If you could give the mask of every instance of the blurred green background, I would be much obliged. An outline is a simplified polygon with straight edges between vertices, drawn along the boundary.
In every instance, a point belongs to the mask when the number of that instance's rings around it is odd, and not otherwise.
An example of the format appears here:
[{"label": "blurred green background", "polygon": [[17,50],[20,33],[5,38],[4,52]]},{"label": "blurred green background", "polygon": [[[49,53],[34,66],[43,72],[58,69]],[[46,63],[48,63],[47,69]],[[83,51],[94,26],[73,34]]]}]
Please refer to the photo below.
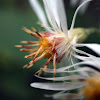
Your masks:
[{"label": "blurred green background", "polygon": [[[37,89],[30,87],[30,83],[39,81],[43,81],[45,80],[36,79],[38,78],[34,77],[34,73],[44,64],[42,63],[46,61],[44,60],[42,60],[31,68],[29,69],[23,69],[22,66],[26,64],[30,60],[24,59],[24,56],[29,53],[26,52],[23,52],[19,51],[19,48],[15,48],[14,45],[19,44],[21,44],[19,42],[23,40],[32,40],[36,39],[34,38],[22,30],[21,28],[24,26],[28,28],[34,27],[39,31],[43,31],[43,28],[36,24],[38,20],[37,16],[35,14],[32,10],[27,0],[0,0],[0,58],[1,56],[0,63],[0,99],[3,100],[34,100],[38,99],[45,100],[49,99],[44,97],[44,94],[48,94],[53,92],[51,91],[46,91]],[[95,2],[91,2],[86,12],[87,13],[81,14],[79,13],[76,20],[75,27],[82,27],[89,28],[93,27],[95,28],[99,28],[100,19],[100,1],[98,5],[98,0],[93,1]],[[65,0],[65,6],[67,14],[68,26],[70,27],[71,22],[74,12],[77,7],[77,4],[74,8],[69,5],[69,0]],[[100,36],[97,32],[90,35],[90,37],[84,42],[95,42],[100,43]]]}]

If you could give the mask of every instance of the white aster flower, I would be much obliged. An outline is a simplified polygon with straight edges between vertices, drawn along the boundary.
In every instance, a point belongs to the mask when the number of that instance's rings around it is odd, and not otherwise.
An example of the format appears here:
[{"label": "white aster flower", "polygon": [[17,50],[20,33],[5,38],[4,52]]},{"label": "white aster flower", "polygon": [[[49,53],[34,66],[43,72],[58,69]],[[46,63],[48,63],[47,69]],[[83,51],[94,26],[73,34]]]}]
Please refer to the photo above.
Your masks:
[{"label": "white aster flower", "polygon": [[[87,0],[83,3],[77,8],[73,17],[72,23],[70,28],[68,31],[67,24],[67,20],[65,14],[64,6],[63,4],[63,0],[43,0],[44,5],[47,17],[48,17],[49,22],[51,26],[51,28],[48,24],[48,22],[47,20],[44,12],[38,1],[39,0],[29,0],[30,3],[33,9],[36,13],[42,24],[46,30],[45,32],[37,32],[32,26],[32,31],[24,27],[23,30],[24,30],[28,33],[35,37],[39,38],[39,41],[21,41],[21,43],[31,43],[31,45],[16,45],[16,47],[29,47],[25,49],[21,49],[21,51],[32,51],[33,53],[29,55],[26,55],[25,58],[28,58],[34,56],[32,60],[27,64],[23,67],[25,68],[26,67],[28,68],[32,66],[39,60],[44,57],[48,59],[46,63],[41,67],[44,69],[46,69],[47,68],[50,61],[53,61],[53,71],[55,77],[56,69],[56,64],[61,62],[60,61],[65,57],[67,57],[67,60],[71,58],[71,62],[73,63],[72,54],[77,51],[76,47],[77,43],[80,40],[84,39],[85,32],[84,29],[79,28],[75,29],[72,28],[74,28],[74,24],[75,22],[76,16],[79,10],[83,5],[92,0]],[[40,74],[41,74],[42,70],[41,69],[37,72]]]}]

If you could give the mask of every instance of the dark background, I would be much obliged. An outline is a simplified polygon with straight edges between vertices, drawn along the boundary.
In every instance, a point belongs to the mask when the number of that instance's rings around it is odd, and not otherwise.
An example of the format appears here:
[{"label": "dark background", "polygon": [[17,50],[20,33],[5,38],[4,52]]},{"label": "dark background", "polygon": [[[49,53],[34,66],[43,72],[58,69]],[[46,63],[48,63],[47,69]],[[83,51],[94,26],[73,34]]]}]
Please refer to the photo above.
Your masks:
[{"label": "dark background", "polygon": [[[19,42],[23,40],[32,40],[36,39],[32,37],[21,29],[24,26],[28,28],[31,28],[31,26],[35,27],[38,31],[43,31],[43,30],[40,26],[36,24],[38,20],[37,16],[35,14],[32,10],[27,0],[0,0],[0,99],[3,100],[34,100],[38,99],[45,100],[49,99],[44,97],[44,94],[49,94],[54,92],[50,91],[41,90],[30,87],[30,83],[38,81],[43,81],[45,80],[36,79],[38,78],[34,77],[34,73],[40,68],[45,61],[44,59],[40,61],[30,69],[24,69],[21,67],[27,63],[28,63],[29,59],[24,59],[24,56],[29,53],[19,51],[19,49],[14,47],[14,45],[19,44],[21,44]],[[100,25],[100,1],[98,0],[93,0],[95,1],[91,2],[86,11],[84,14],[78,13],[77,19],[76,20],[75,27],[80,27],[89,28],[93,27],[99,29]],[[68,25],[70,28],[70,26],[75,9],[78,7],[78,3],[75,7],[71,7],[69,3],[69,0],[65,0],[65,6],[67,14]],[[99,33],[95,32],[88,37],[85,42],[89,43],[91,42],[100,43],[100,37]]]}]

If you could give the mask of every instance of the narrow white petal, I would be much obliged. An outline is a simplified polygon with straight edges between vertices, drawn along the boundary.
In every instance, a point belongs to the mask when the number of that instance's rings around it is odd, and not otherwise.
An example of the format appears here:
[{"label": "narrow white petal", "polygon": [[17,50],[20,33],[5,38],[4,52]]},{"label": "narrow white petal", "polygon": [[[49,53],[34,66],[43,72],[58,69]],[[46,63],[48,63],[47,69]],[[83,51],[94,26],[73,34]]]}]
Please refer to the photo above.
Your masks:
[{"label": "narrow white petal", "polygon": [[43,79],[56,81],[61,81],[74,79],[85,79],[86,77],[78,75],[73,75],[62,77],[49,78],[42,77],[35,75],[37,77]]},{"label": "narrow white petal", "polygon": [[63,2],[63,0],[43,0],[45,7],[46,12],[49,20],[51,24],[55,30],[56,32],[57,30],[59,34],[59,31],[63,31],[65,34],[66,36],[67,34],[67,22],[66,18],[65,13]]},{"label": "narrow white petal", "polygon": [[[91,56],[87,57],[83,56],[75,55],[73,56],[80,60],[82,60],[83,63],[81,64],[85,65],[91,65],[93,69],[97,70],[95,69],[99,70],[100,68],[100,57]],[[86,66],[88,67],[90,66]],[[94,66],[94,67],[93,68],[93,66]]]},{"label": "narrow white petal", "polygon": [[59,0],[50,0],[51,4],[51,8],[55,19],[58,26],[60,29],[60,21],[57,8],[58,4],[57,6]]},{"label": "narrow white petal", "polygon": [[80,68],[76,70],[68,71],[63,71],[69,73],[80,72],[87,71],[91,71],[89,72],[94,71],[92,69],[85,67],[84,68]]},{"label": "narrow white petal", "polygon": [[95,67],[100,69],[100,58],[98,59],[85,61],[84,63],[92,66],[96,66]]},{"label": "narrow white petal", "polygon": [[[45,25],[45,26],[49,26],[44,12],[42,7],[40,5],[38,1],[39,0],[29,0],[29,2],[32,8],[35,12],[39,19],[41,23]],[[46,30],[51,32],[51,30],[46,27],[45,28]]]},{"label": "narrow white petal", "polygon": [[93,43],[91,44],[77,44],[74,46],[78,47],[82,47],[87,46],[85,47],[89,48],[95,52],[100,55],[100,44]]},{"label": "narrow white petal", "polygon": [[[60,93],[60,94],[54,94],[54,95],[52,95],[50,97],[52,97],[53,99],[61,100],[63,98],[63,100],[77,100],[78,99],[78,100],[83,100],[84,97],[83,95],[80,95],[78,93],[77,94],[76,93]],[[49,96],[49,95],[48,95]],[[47,96],[46,96],[47,97]]]},{"label": "narrow white petal", "polygon": [[83,5],[90,1],[93,1],[91,0],[87,0],[81,4],[76,10],[74,14],[71,26],[70,30],[68,34],[70,35],[72,32],[72,30],[74,26],[76,17],[78,12]]},{"label": "narrow white petal", "polygon": [[80,60],[84,60],[82,61],[89,60],[89,57],[77,55],[74,55],[74,57],[79,59]]},{"label": "narrow white petal", "polygon": [[52,9],[53,9],[51,3],[51,1],[49,0],[43,0],[43,1],[45,8],[48,19],[50,23],[56,32],[58,32],[59,29],[58,28],[54,15]]},{"label": "narrow white petal", "polygon": [[100,58],[92,57],[94,58],[90,57],[86,57],[80,56],[74,56],[77,58],[84,61],[83,62],[82,64],[95,66],[97,67],[100,66],[100,62],[99,64],[100,61]]},{"label": "narrow white petal", "polygon": [[[90,57],[92,57],[94,56],[81,50],[77,49],[73,47],[73,50],[78,53],[86,55]],[[74,55],[73,54],[73,56],[74,56]]]},{"label": "narrow white petal", "polygon": [[[87,67],[82,67],[84,68],[80,68],[76,70],[67,71],[63,70],[65,71],[58,70],[58,72],[56,69],[56,73],[72,73],[85,71],[94,71],[94,70]],[[52,71],[48,70],[47,70],[43,71],[49,73],[54,73],[53,69]],[[86,64],[88,62],[83,62],[83,64]]]},{"label": "narrow white petal", "polygon": [[[75,66],[81,65],[85,63],[83,62],[78,63],[74,64],[74,66],[72,65],[63,67],[56,69],[56,73],[60,73],[66,70]],[[45,72],[52,73],[54,73],[54,70],[52,69],[47,68],[45,71]],[[43,70],[44,72],[44,70],[45,69],[41,68]]]},{"label": "narrow white petal", "polygon": [[75,55],[76,58],[80,60],[83,60],[83,63],[82,64],[95,66],[97,67],[100,66],[100,58],[94,57],[87,57]]},{"label": "narrow white petal", "polygon": [[[60,21],[60,25],[61,23],[60,29],[62,29],[62,31],[66,34],[64,35],[68,36],[67,29],[67,21],[66,17],[65,10],[63,2],[63,0],[56,0],[57,2],[57,11]],[[53,0],[53,1],[54,1],[55,0]]]},{"label": "narrow white petal", "polygon": [[85,85],[87,84],[84,82],[68,82],[66,83],[31,83],[30,85],[33,87],[43,89],[50,90],[54,90],[56,91],[67,90],[65,91],[69,90],[76,89],[84,86]]},{"label": "narrow white petal", "polygon": [[60,96],[61,95],[65,92],[67,91],[65,90],[63,91],[61,91],[51,95],[45,94],[45,97],[52,97],[54,99],[59,99],[57,98],[61,99],[59,98]]}]

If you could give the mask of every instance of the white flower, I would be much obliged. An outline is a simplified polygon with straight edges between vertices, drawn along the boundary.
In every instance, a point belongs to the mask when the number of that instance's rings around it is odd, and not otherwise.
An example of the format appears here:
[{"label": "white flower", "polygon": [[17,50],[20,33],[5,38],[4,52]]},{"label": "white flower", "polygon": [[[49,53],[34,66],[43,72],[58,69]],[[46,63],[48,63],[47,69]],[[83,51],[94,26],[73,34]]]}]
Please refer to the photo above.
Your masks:
[{"label": "white flower", "polygon": [[[62,91],[58,93],[50,96],[46,95],[49,97],[52,97],[56,99],[60,98],[62,96],[66,96],[66,99],[72,99],[70,98],[79,99],[83,99],[85,95],[85,98],[88,98],[89,93],[86,91],[89,90],[89,91],[92,89],[88,89],[88,86],[91,86],[92,88],[94,94],[91,96],[89,97],[96,97],[95,92],[94,93],[96,86],[95,88],[95,83],[97,87],[99,82],[100,81],[96,82],[94,81],[98,79],[98,75],[100,71],[99,67],[100,63],[99,62],[100,58],[98,58],[94,56],[83,51],[77,49],[77,47],[83,47],[85,46],[91,49],[92,49],[99,54],[100,54],[99,49],[99,44],[79,44],[77,43],[79,39],[81,34],[73,33],[73,29],[77,13],[82,6],[89,1],[93,1],[91,0],[87,0],[80,5],[75,12],[70,30],[68,30],[67,26],[67,22],[64,9],[63,2],[62,0],[43,0],[43,2],[45,6],[46,13],[49,20],[50,24],[52,27],[52,28],[49,27],[48,22],[45,15],[43,10],[39,4],[37,0],[30,0],[30,4],[31,4],[33,9],[36,13],[37,15],[47,32],[39,33],[35,30],[33,29],[38,35],[36,36],[40,39],[39,42],[39,47],[35,57],[39,54],[40,54],[40,57],[34,58],[33,59],[26,67],[30,67],[31,64],[31,66],[42,57],[48,58],[48,59],[45,65],[40,69],[39,73],[39,75],[41,71],[44,71],[48,73],[54,73],[54,77],[55,75],[55,73],[67,73],[67,75],[62,77],[47,78],[38,76],[37,75],[35,76],[43,79],[55,81],[55,83],[32,83],[31,86],[37,88],[49,90]],[[73,63],[73,59],[71,59],[72,65],[67,66],[58,68],[56,70],[56,63],[59,63],[60,60],[62,60],[63,56],[70,58],[74,57],[81,60],[81,62],[75,63]],[[54,69],[51,69],[47,68],[47,66],[51,59],[52,61],[53,59],[53,65]],[[66,93],[64,92],[71,90],[75,90],[73,89],[77,89],[81,91],[82,92],[75,93]],[[83,54],[87,56],[81,56],[76,54],[78,53]],[[31,33],[31,31],[26,29],[23,29],[29,33]],[[82,65],[85,65],[85,67],[78,67]],[[74,68],[72,67],[76,67],[76,70],[70,68]],[[93,86],[90,85],[93,83]],[[93,65],[97,64],[96,65],[96,66]],[[91,100],[91,99],[92,98],[88,99]],[[72,70],[67,70],[70,69]],[[99,92],[98,90],[97,93]]]},{"label": "white flower", "polygon": [[[41,67],[44,69],[46,69],[47,68],[50,61],[53,61],[53,70],[54,75],[52,76],[55,76],[56,70],[56,63],[60,63],[61,60],[65,57],[68,59],[66,60],[70,59],[71,61],[71,63],[73,63],[73,59],[75,52],[77,52],[76,46],[78,41],[84,39],[84,36],[86,32],[81,28],[73,29],[74,27],[75,19],[78,12],[81,7],[88,2],[93,0],[87,0],[83,3],[77,8],[73,17],[72,23],[70,28],[68,31],[67,24],[67,20],[65,14],[64,6],[63,4],[63,0],[43,0],[43,1],[45,8],[46,13],[51,27],[48,25],[48,21],[47,20],[44,12],[38,1],[39,0],[29,0],[31,5],[33,9],[36,13],[42,24],[46,30],[46,32],[37,32],[37,30],[32,27],[32,31],[24,27],[23,30],[24,30],[28,33],[35,37],[39,38],[39,41],[21,41],[21,43],[31,43],[31,45],[16,45],[16,47],[28,47],[28,49],[21,49],[21,51],[30,51],[34,52],[29,55],[26,55],[25,58],[28,58],[34,56],[32,60],[27,64],[23,67],[25,68],[26,67],[28,68],[32,66],[39,60],[44,57],[48,59],[46,63]],[[41,74],[42,70],[40,69],[37,73]],[[81,44],[77,44],[80,45],[81,47]]]}]

